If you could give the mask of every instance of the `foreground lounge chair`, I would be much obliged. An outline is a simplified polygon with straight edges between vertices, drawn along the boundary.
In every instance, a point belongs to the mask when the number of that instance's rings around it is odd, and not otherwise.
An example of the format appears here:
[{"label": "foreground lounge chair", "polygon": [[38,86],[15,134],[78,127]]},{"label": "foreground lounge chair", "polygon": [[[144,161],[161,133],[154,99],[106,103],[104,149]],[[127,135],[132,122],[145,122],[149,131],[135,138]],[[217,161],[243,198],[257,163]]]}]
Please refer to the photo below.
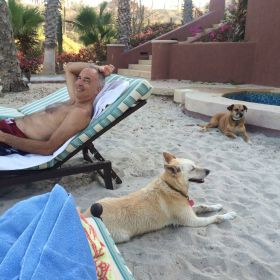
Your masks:
[{"label": "foreground lounge chair", "polygon": [[60,279],[75,280],[79,279],[88,280],[102,280],[106,279],[125,280],[134,280],[134,278],[124,261],[115,244],[102,221],[97,219],[88,219],[88,222],[82,215],[77,212],[75,201],[71,194],[68,194],[62,186],[56,185],[51,192],[35,196],[19,202],[5,212],[0,218],[0,279]]},{"label": "foreground lounge chair", "polygon": [[[92,120],[89,126],[72,139],[65,149],[50,160],[46,157],[46,162],[40,164],[32,167],[21,170],[10,170],[0,171],[0,185],[2,186],[36,181],[87,172],[97,171],[103,178],[106,188],[113,189],[112,178],[118,184],[122,182],[121,180],[113,170],[110,161],[105,160],[99,152],[95,148],[92,142],[116,124],[146,104],[146,99],[150,96],[152,88],[150,84],[145,80],[136,78],[129,78],[114,74],[106,78],[106,83],[112,82],[116,80],[124,80],[129,82],[129,86],[114,103],[108,106],[97,119]],[[0,107],[0,119],[11,117],[21,117],[43,109],[47,106],[54,103],[65,101],[69,99],[67,88],[63,88],[46,97],[17,109]],[[81,150],[84,158],[88,163],[76,166],[66,167],[61,166]],[[89,152],[93,154],[93,158],[90,157]]]},{"label": "foreground lounge chair", "polygon": [[[95,240],[91,241],[90,234],[86,234],[90,245],[92,245],[98,250],[102,246],[102,251],[99,253],[104,260],[109,264],[111,272],[113,279],[126,280],[133,280],[135,279],[132,273],[128,267],[123,257],[117,247],[108,230],[102,220],[98,218],[93,217],[91,218],[87,218],[85,219],[90,228],[87,232],[94,232]],[[98,266],[100,257],[98,255],[96,259],[95,257],[95,262],[97,270],[100,268]],[[84,218],[81,217],[81,220],[84,227],[85,228],[83,220]],[[100,242],[102,245],[98,246]]]}]

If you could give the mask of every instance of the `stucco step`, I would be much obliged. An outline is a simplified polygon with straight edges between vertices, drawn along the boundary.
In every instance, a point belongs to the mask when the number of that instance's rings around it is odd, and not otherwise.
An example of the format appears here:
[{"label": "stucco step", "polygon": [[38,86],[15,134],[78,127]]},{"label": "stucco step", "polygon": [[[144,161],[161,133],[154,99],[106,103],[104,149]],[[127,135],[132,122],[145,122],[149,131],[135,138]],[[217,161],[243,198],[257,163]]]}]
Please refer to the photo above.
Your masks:
[{"label": "stucco step", "polygon": [[150,65],[152,64],[152,60],[139,60],[139,64]]},{"label": "stucco step", "polygon": [[152,55],[149,55],[149,60],[152,60]]},{"label": "stucco step", "polygon": [[129,67],[127,68],[137,70],[147,71],[151,71],[151,65],[139,64],[129,64]]},{"label": "stucco step", "polygon": [[168,96],[174,96],[174,88],[171,88],[167,86],[168,87],[160,87],[154,86],[152,92],[153,95]]},{"label": "stucco step", "polygon": [[118,69],[118,74],[126,76],[139,77],[145,78],[147,79],[151,79],[151,72],[149,71],[145,71],[130,69]]}]

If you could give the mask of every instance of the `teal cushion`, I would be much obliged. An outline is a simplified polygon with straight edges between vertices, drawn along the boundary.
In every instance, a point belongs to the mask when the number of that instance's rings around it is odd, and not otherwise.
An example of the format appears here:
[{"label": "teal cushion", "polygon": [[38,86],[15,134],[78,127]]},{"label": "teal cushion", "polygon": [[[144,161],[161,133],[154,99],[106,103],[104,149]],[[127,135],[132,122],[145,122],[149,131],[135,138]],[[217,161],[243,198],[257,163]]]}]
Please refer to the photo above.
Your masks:
[{"label": "teal cushion", "polygon": [[25,115],[22,113],[17,109],[5,107],[0,107],[0,120],[7,118],[15,118],[22,117]]},{"label": "teal cushion", "polygon": [[52,104],[62,102],[69,100],[69,96],[68,94],[67,87],[64,87],[47,96],[31,103],[21,107],[18,109],[22,114],[27,115],[28,115],[37,111],[43,110],[45,108],[49,105]]}]

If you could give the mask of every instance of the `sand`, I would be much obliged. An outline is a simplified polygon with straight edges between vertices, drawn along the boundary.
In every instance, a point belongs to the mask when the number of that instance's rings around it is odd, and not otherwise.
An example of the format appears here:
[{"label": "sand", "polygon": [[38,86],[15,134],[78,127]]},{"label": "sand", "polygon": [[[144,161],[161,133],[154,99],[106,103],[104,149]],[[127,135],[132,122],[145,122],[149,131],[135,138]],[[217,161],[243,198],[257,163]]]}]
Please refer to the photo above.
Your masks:
[{"label": "sand", "polygon": [[[215,129],[203,134],[198,127],[193,125],[204,121],[184,115],[180,106],[172,102],[172,98],[153,96],[149,99],[148,104],[99,138],[95,144],[104,157],[111,160],[115,169],[124,182],[113,191],[105,189],[102,181],[92,174],[69,176],[58,181],[51,180],[10,187],[1,185],[0,214],[18,201],[41,193],[48,192],[57,181],[75,196],[78,205],[85,210],[92,202],[107,196],[120,196],[141,188],[162,172],[163,168],[162,151],[169,151],[179,157],[189,158],[212,171],[203,184],[190,184],[190,196],[196,203],[219,204],[224,206],[222,213],[233,211],[237,212],[237,219],[217,225],[210,225],[204,228],[170,227],[135,238],[131,241],[118,246],[136,279],[142,280],[155,279],[166,280],[185,279],[204,280],[208,279],[269,280],[279,279],[280,269],[280,138],[266,136],[259,132],[249,132],[250,142],[246,144],[240,137],[234,140],[227,138]],[[63,86],[59,84],[41,84],[32,86],[29,92],[5,95],[0,101],[0,105],[20,106]],[[81,161],[80,155],[74,160]]]}]

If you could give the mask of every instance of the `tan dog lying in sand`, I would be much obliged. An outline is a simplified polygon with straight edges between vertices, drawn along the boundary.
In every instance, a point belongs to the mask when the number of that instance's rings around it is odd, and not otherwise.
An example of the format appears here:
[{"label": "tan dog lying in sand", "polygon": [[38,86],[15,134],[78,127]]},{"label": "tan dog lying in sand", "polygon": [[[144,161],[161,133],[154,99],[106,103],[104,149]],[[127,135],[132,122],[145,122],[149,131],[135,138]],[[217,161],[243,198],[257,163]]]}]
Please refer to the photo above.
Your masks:
[{"label": "tan dog lying in sand", "polygon": [[201,205],[192,207],[193,202],[189,198],[188,194],[189,182],[193,182],[202,183],[205,177],[209,174],[209,170],[198,167],[190,160],[177,158],[169,153],[163,153],[166,162],[164,166],[165,170],[161,175],[144,188],[138,191],[119,198],[105,198],[92,205],[85,213],[86,216],[100,216],[111,234],[115,242],[125,242],[134,236],[161,229],[166,226],[171,225],[176,225],[196,227],[202,227],[214,223],[218,223],[235,218],[236,214],[232,212],[226,214],[216,215],[208,217],[198,217],[196,214],[222,210],[222,206],[219,204],[209,206]]},{"label": "tan dog lying in sand", "polygon": [[241,104],[233,104],[229,106],[226,108],[230,111],[226,113],[220,113],[213,116],[210,120],[210,122],[206,125],[200,125],[204,130],[205,131],[209,128],[213,128],[218,127],[220,130],[222,132],[227,136],[231,138],[236,138],[236,134],[241,134],[246,142],[248,142],[249,138],[245,127],[245,116],[244,118],[245,113],[248,110],[246,106]]}]

